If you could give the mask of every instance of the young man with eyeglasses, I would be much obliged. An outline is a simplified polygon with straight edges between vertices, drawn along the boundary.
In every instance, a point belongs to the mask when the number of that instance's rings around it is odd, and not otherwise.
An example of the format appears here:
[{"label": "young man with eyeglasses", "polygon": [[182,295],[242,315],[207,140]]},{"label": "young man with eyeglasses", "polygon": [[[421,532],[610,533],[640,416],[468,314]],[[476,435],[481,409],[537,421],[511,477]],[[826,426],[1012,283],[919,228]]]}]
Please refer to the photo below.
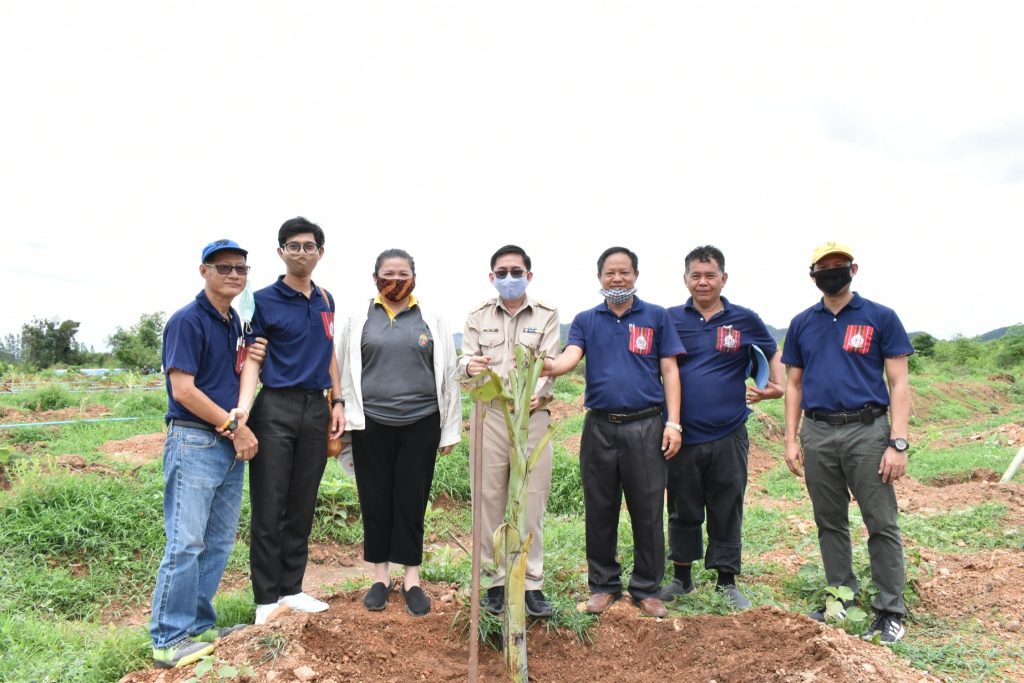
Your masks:
[{"label": "young man with eyeglasses", "polygon": [[[243,333],[239,316],[231,307],[232,300],[244,289],[248,277],[247,252],[234,241],[221,239],[203,248],[199,271],[206,284],[194,301],[172,315],[164,328],[162,358],[168,394],[167,431],[163,456],[164,480],[164,516],[167,541],[154,592],[150,630],[155,666],[163,668],[188,665],[213,651],[215,640],[241,626],[217,629],[213,599],[234,543],[240,511],[245,463],[257,453],[257,438],[245,424],[245,415],[235,409],[240,384],[239,375],[244,354],[238,353]],[[253,359],[262,358],[264,340],[258,339],[250,350]]]},{"label": "young man with eyeglasses", "polygon": [[[915,351],[895,311],[866,299],[850,289],[858,268],[849,246],[829,241],[813,250],[809,275],[823,294],[821,301],[794,317],[788,329],[781,359],[788,369],[785,405],[785,462],[795,475],[804,476],[814,512],[827,584],[858,590],[858,582],[853,570],[849,517],[850,493],[856,500],[867,531],[872,580],[878,591],[871,603],[876,616],[863,637],[891,645],[903,637],[906,608],[903,597],[905,580],[904,557],[894,482],[906,474],[910,397],[907,358]],[[824,623],[824,607],[808,615]]]},{"label": "young man with eyeglasses", "polygon": [[255,293],[256,310],[252,322],[252,333],[270,340],[265,362],[247,364],[242,376],[238,405],[250,406],[258,379],[263,387],[252,406],[250,423],[260,442],[259,456],[250,469],[250,494],[252,515],[250,557],[253,590],[257,606],[255,624],[263,624],[280,605],[302,612],[321,612],[329,605],[303,592],[302,584],[308,557],[308,542],[320,482],[326,465],[328,436],[338,438],[344,429],[344,402],[338,397],[329,408],[324,393],[331,388],[333,396],[340,397],[340,375],[334,352],[334,303],[324,289],[313,282],[312,274],[324,253],[324,232],[319,226],[299,216],[283,223],[278,234],[278,253],[287,270],[275,283]]},{"label": "young man with eyeglasses", "polygon": [[[506,244],[491,256],[489,279],[499,295],[485,301],[468,315],[465,325],[459,369],[464,377],[475,377],[490,368],[506,381],[515,361],[514,349],[517,343],[552,358],[558,354],[560,337],[559,317],[556,309],[527,295],[526,290],[533,277],[531,259],[521,247]],[[493,533],[503,521],[507,502],[510,442],[499,400],[495,399],[485,412],[483,423],[482,479],[481,490],[472,492],[480,497],[482,544],[481,557],[493,558]],[[550,488],[553,447],[549,444],[538,459],[530,477],[526,518],[527,532],[533,535],[527,558],[525,600],[527,613],[538,618],[552,615],[552,606],[543,593],[543,518]],[[532,396],[529,432],[529,447],[531,451],[548,429],[550,414],[546,407],[552,400],[553,377],[539,379]],[[490,573],[490,585],[483,603],[484,608],[495,615],[504,610],[504,565],[500,563]],[[471,443],[477,421],[471,418]]]}]

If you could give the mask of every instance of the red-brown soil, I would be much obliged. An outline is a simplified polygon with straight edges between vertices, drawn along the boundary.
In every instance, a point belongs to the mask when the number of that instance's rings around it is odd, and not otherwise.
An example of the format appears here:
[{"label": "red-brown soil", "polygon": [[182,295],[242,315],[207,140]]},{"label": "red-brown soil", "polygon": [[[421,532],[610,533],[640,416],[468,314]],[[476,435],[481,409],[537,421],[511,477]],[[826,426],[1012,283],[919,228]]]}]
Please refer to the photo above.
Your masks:
[{"label": "red-brown soil", "polygon": [[[708,616],[655,620],[643,617],[624,600],[604,615],[592,632],[593,644],[582,644],[570,634],[546,631],[542,624],[535,624],[527,636],[531,682],[542,683],[646,682],[650,680],[795,683],[804,681],[917,683],[938,680],[911,668],[888,650],[801,617],[768,606],[726,617]],[[451,586],[432,585],[425,587],[434,600],[432,612],[424,618],[414,618],[403,612],[400,595],[394,594],[386,611],[374,614],[363,609],[360,593],[340,594],[330,599],[331,610],[316,616],[286,612],[273,623],[235,633],[218,644],[217,658],[256,669],[257,681],[315,680],[321,683],[467,681],[468,645],[463,635],[467,619],[456,599],[444,602],[438,598],[451,595]],[[141,671],[124,676],[122,683],[179,683],[191,677],[190,669]],[[479,680],[483,683],[507,681],[499,652],[481,645]],[[269,636],[282,635],[287,643],[276,660],[269,656]]]},{"label": "red-brown soil", "polygon": [[897,498],[902,512],[925,513],[940,512],[971,507],[987,502],[995,502],[1005,505],[1007,509],[1005,520],[1010,526],[1024,524],[1024,485],[1016,483],[998,484],[998,474],[993,479],[990,471],[978,470],[978,477],[969,482],[951,483],[938,486],[928,486],[906,477],[896,483]]},{"label": "red-brown soil", "polygon": [[1022,627],[1024,620],[1024,592],[1020,589],[1024,582],[1024,551],[994,550],[967,555],[941,554],[924,551],[921,556],[930,564],[933,573],[931,577],[918,583],[917,588],[926,611],[953,618],[978,620],[984,626],[998,632],[1004,637],[1019,643],[1024,642]]},{"label": "red-brown soil", "polygon": [[0,423],[8,424],[17,423],[32,423],[84,419],[92,419],[111,415],[111,411],[107,406],[100,404],[89,404],[83,408],[71,407],[54,410],[43,411],[23,410],[7,406],[0,408]]},{"label": "red-brown soil", "polygon": [[98,452],[108,455],[109,459],[132,464],[144,464],[162,456],[163,446],[166,435],[162,432],[157,433],[140,435],[127,439],[107,442],[98,448]]}]

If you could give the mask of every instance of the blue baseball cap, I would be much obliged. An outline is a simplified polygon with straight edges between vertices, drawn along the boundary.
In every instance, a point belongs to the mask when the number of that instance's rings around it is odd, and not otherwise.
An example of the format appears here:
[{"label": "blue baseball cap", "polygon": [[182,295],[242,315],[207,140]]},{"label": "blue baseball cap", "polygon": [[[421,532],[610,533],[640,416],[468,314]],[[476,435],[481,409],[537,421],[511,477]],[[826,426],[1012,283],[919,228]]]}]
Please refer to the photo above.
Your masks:
[{"label": "blue baseball cap", "polygon": [[768,360],[760,347],[756,345],[751,345],[749,350],[750,358],[748,362],[746,375],[754,379],[755,385],[758,389],[763,390],[767,386],[769,378],[769,364]]},{"label": "blue baseball cap", "polygon": [[248,251],[244,249],[236,242],[228,239],[220,239],[212,242],[202,249],[201,263],[205,263],[210,256],[218,252],[225,250],[230,250],[240,252],[246,258]]}]

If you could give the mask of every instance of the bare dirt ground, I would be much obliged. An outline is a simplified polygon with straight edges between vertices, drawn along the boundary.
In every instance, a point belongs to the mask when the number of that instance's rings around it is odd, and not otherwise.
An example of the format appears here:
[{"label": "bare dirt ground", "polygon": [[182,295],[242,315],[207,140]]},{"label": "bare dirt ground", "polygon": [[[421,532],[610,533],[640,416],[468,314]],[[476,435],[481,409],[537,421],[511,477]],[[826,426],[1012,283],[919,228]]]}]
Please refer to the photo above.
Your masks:
[{"label": "bare dirt ground", "polygon": [[[658,620],[643,617],[624,600],[604,615],[593,633],[593,644],[582,644],[568,634],[546,631],[542,624],[534,624],[527,637],[531,681],[555,683],[638,683],[650,680],[801,683],[810,681],[913,683],[938,680],[903,663],[887,649],[869,644],[803,617],[765,607],[726,617],[708,616]],[[437,598],[451,594],[451,586],[430,585],[425,588],[434,601],[432,612],[422,619],[407,615],[396,593],[385,612],[373,613],[364,610],[359,593],[340,594],[330,599],[331,609],[317,616],[286,612],[273,623],[235,633],[219,643],[216,655],[220,660],[253,666],[256,681],[378,682],[467,681],[468,645],[464,636],[465,616],[456,599],[443,603]],[[121,683],[179,683],[191,677],[190,669],[141,671],[126,675]],[[499,653],[488,646],[480,646],[480,682],[507,681]],[[271,647],[274,635],[284,636],[286,644],[275,660]]]},{"label": "bare dirt ground", "polygon": [[99,452],[109,456],[111,460],[140,465],[162,456],[165,435],[162,431],[157,433],[140,435],[127,439],[108,442],[98,448]]},{"label": "bare dirt ground", "polygon": [[85,405],[84,408],[70,407],[57,410],[35,411],[28,409],[22,409],[6,406],[0,408],[0,423],[6,424],[19,423],[32,423],[84,419],[92,419],[111,415],[111,411],[107,406],[100,404]]}]

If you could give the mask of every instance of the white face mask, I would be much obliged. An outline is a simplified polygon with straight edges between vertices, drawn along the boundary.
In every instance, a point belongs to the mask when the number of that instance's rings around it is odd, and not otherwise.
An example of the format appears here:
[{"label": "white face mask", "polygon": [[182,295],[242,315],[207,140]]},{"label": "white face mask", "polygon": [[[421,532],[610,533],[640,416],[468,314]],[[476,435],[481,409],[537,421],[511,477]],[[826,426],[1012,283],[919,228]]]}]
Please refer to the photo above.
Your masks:
[{"label": "white face mask", "polygon": [[525,273],[522,277],[514,278],[510,273],[503,278],[495,277],[492,284],[499,293],[501,299],[508,301],[515,301],[521,298],[525,293],[529,281]]},{"label": "white face mask", "polygon": [[254,296],[250,284],[247,282],[246,286],[239,296],[237,304],[240,317],[243,322],[244,329],[247,334],[252,332],[250,323],[255,313],[256,307]]},{"label": "white face mask", "polygon": [[608,303],[615,304],[620,304],[624,303],[634,296],[636,291],[636,286],[628,289],[600,289],[599,293],[606,299]]}]

